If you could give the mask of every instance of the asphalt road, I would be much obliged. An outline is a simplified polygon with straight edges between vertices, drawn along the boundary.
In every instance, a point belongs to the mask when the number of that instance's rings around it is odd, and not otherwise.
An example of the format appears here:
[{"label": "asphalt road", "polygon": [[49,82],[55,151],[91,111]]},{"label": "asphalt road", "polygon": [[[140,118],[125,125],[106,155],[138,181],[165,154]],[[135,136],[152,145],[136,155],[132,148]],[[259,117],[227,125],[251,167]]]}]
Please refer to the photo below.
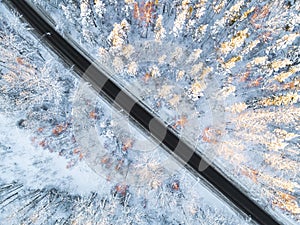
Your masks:
[{"label": "asphalt road", "polygon": [[[152,134],[152,136],[164,146],[166,150],[187,167],[195,174],[205,179],[216,193],[228,199],[231,203],[258,223],[264,225],[275,225],[280,224],[275,218],[259,206],[239,189],[230,181],[213,167],[196,152],[196,150],[179,138],[175,132],[162,121],[150,112],[146,107],[118,85],[103,71],[86,56],[79,51],[69,42],[56,32],[52,26],[29,4],[24,0],[5,0],[4,2],[17,11],[22,14],[24,19],[35,29],[35,32],[42,36],[45,43],[69,65],[74,67],[79,76],[91,83],[92,87],[102,96],[105,95],[111,103],[115,103],[130,115],[133,120],[143,128]],[[207,168],[204,170],[200,169],[207,163]]]}]

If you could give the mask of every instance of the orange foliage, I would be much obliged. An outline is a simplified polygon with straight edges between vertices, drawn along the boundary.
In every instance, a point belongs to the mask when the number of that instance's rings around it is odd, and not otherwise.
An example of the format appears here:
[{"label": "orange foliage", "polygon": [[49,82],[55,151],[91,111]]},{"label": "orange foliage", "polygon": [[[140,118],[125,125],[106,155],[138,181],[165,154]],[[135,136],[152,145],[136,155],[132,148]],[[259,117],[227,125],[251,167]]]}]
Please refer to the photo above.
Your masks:
[{"label": "orange foliage", "polygon": [[264,18],[268,15],[270,11],[269,10],[268,5],[265,5],[264,7],[260,9],[259,7],[256,7],[254,12],[255,12],[251,19],[251,22],[254,22],[260,19]]},{"label": "orange foliage", "polygon": [[122,195],[123,196],[125,196],[127,191],[127,187],[128,189],[127,185],[121,184],[119,184],[115,186],[116,192]]},{"label": "orange foliage", "polygon": [[179,126],[182,127],[184,127],[187,122],[187,117],[186,116],[182,116],[179,120],[178,119],[173,127],[176,128]]},{"label": "orange foliage", "polygon": [[52,131],[53,134],[57,136],[61,134],[62,132],[66,130],[67,126],[68,125],[64,125],[60,124],[61,125],[57,125]]},{"label": "orange foliage", "polygon": [[20,57],[17,57],[16,60],[18,64],[23,65],[24,65],[24,59]]},{"label": "orange foliage", "polygon": [[300,213],[300,209],[298,205],[296,197],[289,194],[288,194],[278,191],[277,194],[279,195],[277,199],[273,201],[273,204],[277,206],[282,209],[287,210],[295,214],[299,214]]},{"label": "orange foliage", "polygon": [[269,10],[268,5],[265,5],[260,12],[260,18],[264,18],[268,15],[270,11]]},{"label": "orange foliage", "polygon": [[138,20],[146,23],[146,27],[147,26],[153,21],[154,17],[153,12],[155,3],[154,3],[151,1],[147,1],[146,3],[144,2],[140,3],[142,4],[134,3],[134,10],[133,14],[134,18]]},{"label": "orange foliage", "polygon": [[127,151],[128,149],[132,147],[133,143],[134,142],[130,139],[127,139],[123,144],[122,149],[123,151]]},{"label": "orange foliage", "polygon": [[250,87],[256,87],[260,85],[263,78],[261,77],[258,78],[250,83],[249,86]]},{"label": "orange foliage", "polygon": [[178,191],[179,189],[179,184],[176,180],[175,182],[173,182],[171,186],[173,190],[174,190]]},{"label": "orange foliage", "polygon": [[105,164],[109,162],[110,161],[109,157],[104,157],[101,159],[101,163]]},{"label": "orange foliage", "polygon": [[82,153],[79,154],[79,159],[82,160],[84,156],[84,154]]},{"label": "orange foliage", "polygon": [[80,149],[76,148],[78,149],[74,149],[73,152],[74,154],[78,154],[80,151]]},{"label": "orange foliage", "polygon": [[39,144],[41,147],[45,147],[47,144],[45,140],[41,140],[43,141],[39,142]]},{"label": "orange foliage", "polygon": [[101,163],[105,165],[106,168],[110,168],[112,165],[112,159],[108,156],[103,156],[105,157],[101,158]]},{"label": "orange foliage", "polygon": [[283,85],[283,88],[286,89],[299,89],[300,85],[299,86],[300,82],[300,81],[296,82],[298,81],[293,81],[288,83]]},{"label": "orange foliage", "polygon": [[150,73],[146,73],[144,77],[144,81],[147,82],[151,77]]},{"label": "orange foliage", "polygon": [[123,160],[120,160],[116,166],[115,165],[115,170],[120,170],[120,169],[124,162]]},{"label": "orange foliage", "polygon": [[39,127],[37,131],[39,132],[43,132],[41,131],[45,130],[41,127]]},{"label": "orange foliage", "polygon": [[240,81],[243,82],[245,82],[248,78],[250,74],[250,70],[247,71],[241,75]]},{"label": "orange foliage", "polygon": [[89,114],[89,117],[93,119],[96,119],[97,117],[97,113],[95,111],[91,111]]},{"label": "orange foliage", "polygon": [[260,24],[256,24],[256,21],[264,18],[268,15],[270,11],[269,10],[268,5],[265,5],[264,7],[260,9],[259,7],[256,7],[253,15],[251,18],[251,21],[250,21],[253,26],[257,29],[261,27],[261,25]]},{"label": "orange foliage", "polygon": [[269,37],[273,34],[269,31],[270,32],[266,32],[259,36],[259,38],[263,40],[265,43],[269,40],[273,38]]},{"label": "orange foliage", "polygon": [[257,178],[259,174],[260,173],[256,170],[247,168],[243,168],[241,172],[242,174],[250,178],[253,182],[257,183]]},{"label": "orange foliage", "polygon": [[202,135],[202,140],[205,142],[212,143],[216,143],[217,141],[217,137],[221,135],[221,131],[219,130],[208,127],[206,127],[203,132]]}]

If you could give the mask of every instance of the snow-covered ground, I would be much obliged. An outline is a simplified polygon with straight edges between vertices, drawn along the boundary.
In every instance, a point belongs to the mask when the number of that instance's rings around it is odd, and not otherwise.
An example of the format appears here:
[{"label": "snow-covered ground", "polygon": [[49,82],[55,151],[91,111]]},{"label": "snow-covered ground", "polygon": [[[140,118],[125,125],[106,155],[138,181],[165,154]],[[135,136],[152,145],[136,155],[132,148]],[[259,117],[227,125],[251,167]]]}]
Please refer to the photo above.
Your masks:
[{"label": "snow-covered ground", "polygon": [[188,140],[202,153],[209,157],[213,163],[238,184],[254,199],[270,211],[281,216],[285,215],[296,224],[300,219],[299,195],[300,181],[299,169],[300,165],[299,148],[300,122],[299,94],[300,54],[299,50],[300,40],[300,1],[272,0],[267,1],[223,0],[183,0],[171,1],[167,0],[149,1],[128,0],[122,1],[111,0],[83,1],[76,0],[54,1],[30,0],[52,18],[58,31],[66,37],[72,39],[96,60],[115,72],[112,77],[140,99],[165,121],[174,127],[182,137]]},{"label": "snow-covered ground", "polygon": [[[169,157],[164,150],[151,140],[131,123],[126,116],[109,106],[106,102],[95,95],[86,84],[79,81],[71,69],[65,68],[58,58],[42,45],[42,40],[34,37],[26,24],[20,22],[18,17],[10,13],[0,1],[0,50],[1,54],[0,65],[0,175],[0,224],[251,224],[249,220],[230,208],[227,203],[215,196],[204,183],[193,176]],[[87,149],[82,148],[87,137],[96,144]]]}]

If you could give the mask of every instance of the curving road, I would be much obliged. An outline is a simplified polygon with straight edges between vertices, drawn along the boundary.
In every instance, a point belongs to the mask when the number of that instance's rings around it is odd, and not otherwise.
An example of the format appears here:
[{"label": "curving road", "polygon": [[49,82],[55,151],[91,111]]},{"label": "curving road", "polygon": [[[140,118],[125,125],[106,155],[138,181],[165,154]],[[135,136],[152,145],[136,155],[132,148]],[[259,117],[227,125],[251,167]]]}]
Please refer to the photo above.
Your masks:
[{"label": "curving road", "polygon": [[[148,110],[142,103],[137,101],[134,97],[124,90],[110,78],[108,74],[101,69],[95,64],[85,55],[76,49],[70,42],[66,40],[59,34],[55,30],[47,21],[44,17],[37,12],[33,7],[24,0],[5,0],[4,2],[17,11],[22,14],[24,19],[33,27],[38,34],[42,36],[45,43],[61,57],[68,65],[73,66],[78,75],[87,81],[91,83],[92,87],[100,94],[108,99],[112,103],[116,104],[129,114],[132,119],[139,125],[151,133],[156,140],[163,144],[166,150],[181,162],[185,164],[193,173],[203,178],[207,181],[214,191],[226,198],[237,208],[246,214],[259,224],[266,225],[277,225],[281,223],[268,213],[247,196],[230,181],[213,167],[204,159],[187,143],[179,138],[172,128],[168,127],[159,119]],[[204,170],[199,169],[206,164],[207,168]]]}]

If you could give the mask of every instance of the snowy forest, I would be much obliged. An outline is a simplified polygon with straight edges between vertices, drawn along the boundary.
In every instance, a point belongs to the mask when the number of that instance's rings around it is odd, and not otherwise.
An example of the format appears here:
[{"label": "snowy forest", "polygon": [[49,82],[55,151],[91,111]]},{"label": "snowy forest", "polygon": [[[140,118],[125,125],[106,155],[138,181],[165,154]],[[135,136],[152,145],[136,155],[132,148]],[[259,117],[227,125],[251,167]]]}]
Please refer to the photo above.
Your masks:
[{"label": "snowy forest", "polygon": [[[216,167],[268,212],[282,218],[284,224],[296,224],[300,222],[300,104],[300,2],[296,0],[211,0],[144,0],[51,0],[45,1],[29,0],[62,36],[81,49],[99,65],[111,72],[111,78],[135,96],[164,121],[182,138],[190,143]],[[210,191],[209,187],[168,156],[161,147],[139,129],[121,112],[96,95],[88,84],[79,79],[71,67],[66,67],[60,58],[43,45],[43,37],[38,38],[31,33],[31,26],[21,21],[18,13],[9,11],[0,0],[0,47],[1,51],[0,70],[0,154],[2,158],[0,184],[0,219],[8,224],[249,224],[255,223],[234,210],[223,200]]]}]

